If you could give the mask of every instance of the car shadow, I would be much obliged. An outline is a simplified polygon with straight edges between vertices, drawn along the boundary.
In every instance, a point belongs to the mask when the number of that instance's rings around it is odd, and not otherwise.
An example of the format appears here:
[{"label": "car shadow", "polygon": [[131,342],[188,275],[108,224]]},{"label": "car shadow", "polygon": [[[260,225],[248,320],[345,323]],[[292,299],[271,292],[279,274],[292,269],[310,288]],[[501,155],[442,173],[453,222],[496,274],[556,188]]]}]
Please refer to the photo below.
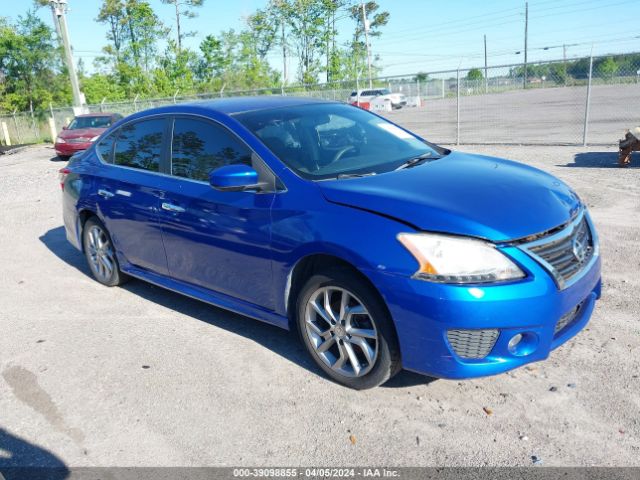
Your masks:
[{"label": "car shadow", "polygon": [[72,266],[87,276],[91,277],[91,273],[83,255],[70,244],[67,239],[64,227],[60,226],[50,230],[39,237],[39,240],[53,253],[67,264]]},{"label": "car shadow", "polygon": [[396,375],[380,387],[387,388],[404,388],[430,384],[439,379],[438,378],[430,377],[405,370],[403,370]]},{"label": "car shadow", "polygon": [[[618,164],[618,152],[610,152],[585,152],[577,153],[574,157],[574,162],[563,165],[557,165],[563,167],[595,168],[621,168]],[[632,156],[632,164],[628,168],[640,168],[640,164],[638,154]]]},{"label": "car shadow", "polygon": [[[278,327],[231,312],[139,280],[134,279],[120,287],[145,299],[177,312],[249,339],[271,350],[292,362],[323,378],[327,378],[321,370],[309,357],[295,332],[285,330]],[[66,239],[64,227],[60,226],[47,232],[38,238],[50,251],[60,259],[91,278],[91,273],[82,253],[75,249]],[[384,385],[390,388],[400,388],[427,383],[432,379],[412,373],[403,371]]]},{"label": "car shadow", "polygon": [[15,435],[0,427],[0,477],[9,480],[28,478],[33,479],[63,480],[69,476],[69,469],[62,460],[52,453],[45,449],[37,446]]}]

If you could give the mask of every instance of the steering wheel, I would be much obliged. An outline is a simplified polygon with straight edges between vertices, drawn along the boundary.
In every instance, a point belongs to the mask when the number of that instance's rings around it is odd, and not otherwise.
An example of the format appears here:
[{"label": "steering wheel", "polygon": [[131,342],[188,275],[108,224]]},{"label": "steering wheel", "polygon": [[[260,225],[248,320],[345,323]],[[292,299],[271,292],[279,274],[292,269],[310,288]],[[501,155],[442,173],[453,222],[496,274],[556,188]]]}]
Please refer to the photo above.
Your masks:
[{"label": "steering wheel", "polygon": [[352,150],[356,150],[356,147],[352,145],[348,145],[348,146],[343,147],[336,152],[333,158],[332,163],[339,161],[346,153]]}]

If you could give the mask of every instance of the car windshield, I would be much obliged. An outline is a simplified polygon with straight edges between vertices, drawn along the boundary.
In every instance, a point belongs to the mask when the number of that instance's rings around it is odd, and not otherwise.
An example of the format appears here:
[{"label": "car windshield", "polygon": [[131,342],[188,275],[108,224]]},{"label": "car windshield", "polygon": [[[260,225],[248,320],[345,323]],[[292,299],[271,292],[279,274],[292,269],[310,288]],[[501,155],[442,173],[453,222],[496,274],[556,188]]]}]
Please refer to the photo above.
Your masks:
[{"label": "car windshield", "polygon": [[107,116],[86,116],[82,117],[77,117],[69,124],[68,129],[71,130],[79,129],[96,128],[106,128],[110,126],[112,122],[112,118]]},{"label": "car windshield", "polygon": [[448,150],[429,144],[391,123],[362,109],[348,105],[328,103],[256,111],[237,114],[236,118],[257,136],[274,154],[299,175],[308,179],[319,180],[333,178],[344,178],[355,175],[377,174],[394,170],[412,159],[419,157],[436,158],[446,154]]}]

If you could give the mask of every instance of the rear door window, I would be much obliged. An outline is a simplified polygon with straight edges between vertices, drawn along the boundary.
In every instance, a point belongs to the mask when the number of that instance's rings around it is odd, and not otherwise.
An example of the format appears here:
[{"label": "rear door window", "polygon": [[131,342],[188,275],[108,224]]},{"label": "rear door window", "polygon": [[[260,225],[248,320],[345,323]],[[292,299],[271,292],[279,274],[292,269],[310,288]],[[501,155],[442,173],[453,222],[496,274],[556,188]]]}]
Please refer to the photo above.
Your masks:
[{"label": "rear door window", "polygon": [[114,151],[114,164],[154,172],[159,172],[162,147],[162,140],[165,123],[165,119],[154,119],[150,120],[145,120],[125,125],[118,130],[118,135]]},{"label": "rear door window", "polygon": [[100,139],[96,146],[96,151],[100,159],[101,160],[106,163],[113,163],[113,147],[115,138],[115,134],[113,133],[101,139]]},{"label": "rear door window", "polygon": [[176,118],[174,123],[171,159],[171,174],[177,176],[202,181],[208,181],[210,171],[219,167],[232,164],[245,164],[251,166],[251,150],[224,128],[202,120],[187,118]]}]

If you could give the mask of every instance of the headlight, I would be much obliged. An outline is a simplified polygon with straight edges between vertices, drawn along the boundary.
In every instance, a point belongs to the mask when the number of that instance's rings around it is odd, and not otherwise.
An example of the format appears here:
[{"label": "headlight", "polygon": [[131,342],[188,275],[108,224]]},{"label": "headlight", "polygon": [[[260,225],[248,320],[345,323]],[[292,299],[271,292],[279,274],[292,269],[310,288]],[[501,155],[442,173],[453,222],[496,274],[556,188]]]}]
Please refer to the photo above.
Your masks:
[{"label": "headlight", "polygon": [[59,137],[56,138],[56,143],[60,143],[61,144],[66,143],[66,142],[63,138]]},{"label": "headlight", "polygon": [[487,283],[521,278],[525,276],[524,272],[492,244],[478,239],[450,236],[446,235],[421,233],[417,234],[403,233],[398,235],[398,239],[409,251],[419,263],[419,269],[414,276],[418,278],[435,282],[464,284],[469,283]]},{"label": "headlight", "polygon": [[90,140],[91,143],[95,142],[99,137],[99,135],[95,135],[97,136],[92,137]]}]

